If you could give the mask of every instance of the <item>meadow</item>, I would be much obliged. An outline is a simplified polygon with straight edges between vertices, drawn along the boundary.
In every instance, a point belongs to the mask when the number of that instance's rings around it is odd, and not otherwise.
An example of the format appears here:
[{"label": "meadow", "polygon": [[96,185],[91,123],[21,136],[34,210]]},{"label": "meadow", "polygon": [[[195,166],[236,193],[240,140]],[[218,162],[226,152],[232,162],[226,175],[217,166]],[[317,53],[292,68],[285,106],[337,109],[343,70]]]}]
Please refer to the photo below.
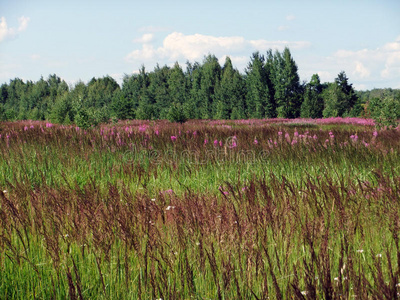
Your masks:
[{"label": "meadow", "polygon": [[395,299],[400,297],[400,128],[376,130],[373,120],[353,118],[330,118],[326,119],[280,119],[228,121],[216,120],[189,121],[183,124],[176,124],[165,121],[122,121],[85,130],[74,126],[66,126],[37,121],[1,122],[0,128],[0,299]]}]

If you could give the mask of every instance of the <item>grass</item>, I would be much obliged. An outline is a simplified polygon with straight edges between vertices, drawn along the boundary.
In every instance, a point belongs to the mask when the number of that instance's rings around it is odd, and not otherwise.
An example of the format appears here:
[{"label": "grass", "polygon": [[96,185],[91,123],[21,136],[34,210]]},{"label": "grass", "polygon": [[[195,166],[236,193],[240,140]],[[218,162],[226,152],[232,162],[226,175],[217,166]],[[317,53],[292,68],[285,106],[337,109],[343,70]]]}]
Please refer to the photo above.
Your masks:
[{"label": "grass", "polygon": [[333,119],[316,121],[302,120],[191,121],[181,126],[166,122],[132,121],[86,130],[37,122],[1,123],[0,128],[0,189],[0,250],[0,298],[11,299],[48,298],[93,299],[290,299],[396,298],[400,290],[399,212],[400,208],[399,130],[376,131],[369,121]]}]

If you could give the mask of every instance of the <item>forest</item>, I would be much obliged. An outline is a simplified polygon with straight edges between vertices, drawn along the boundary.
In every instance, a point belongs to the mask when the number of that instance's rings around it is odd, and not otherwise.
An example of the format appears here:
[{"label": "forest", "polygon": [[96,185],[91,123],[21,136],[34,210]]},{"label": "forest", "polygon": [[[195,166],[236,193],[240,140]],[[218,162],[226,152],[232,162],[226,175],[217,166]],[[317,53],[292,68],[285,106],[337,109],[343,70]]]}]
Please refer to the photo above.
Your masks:
[{"label": "forest", "polygon": [[23,80],[16,78],[0,86],[0,121],[29,120],[46,120],[61,124],[74,124],[83,128],[115,120],[137,119],[142,120],[167,119],[171,121],[183,122],[189,119],[239,119],[290,118],[365,117],[389,121],[386,125],[391,125],[393,121],[400,118],[400,90],[382,89],[363,92],[355,90],[344,71],[340,72],[334,82],[322,83],[318,74],[313,74],[309,82],[300,81],[297,65],[288,47],[281,52],[269,49],[265,55],[258,52],[253,53],[243,75],[234,67],[229,56],[221,66],[215,55],[210,54],[204,57],[203,62],[187,62],[185,71],[177,62],[173,67],[157,65],[150,73],[142,66],[138,73],[125,75],[121,87],[112,77],[92,78],[87,84],[81,81],[71,86],[55,74],[48,76],[47,80],[42,77],[37,82]]}]

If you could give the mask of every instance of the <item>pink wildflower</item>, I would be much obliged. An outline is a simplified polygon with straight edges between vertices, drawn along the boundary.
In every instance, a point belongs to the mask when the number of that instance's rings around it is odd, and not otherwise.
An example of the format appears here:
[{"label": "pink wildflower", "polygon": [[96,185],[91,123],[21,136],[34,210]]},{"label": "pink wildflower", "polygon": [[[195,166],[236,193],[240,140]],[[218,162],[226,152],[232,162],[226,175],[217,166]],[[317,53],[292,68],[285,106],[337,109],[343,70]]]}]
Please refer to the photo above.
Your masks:
[{"label": "pink wildflower", "polygon": [[258,144],[258,140],[256,139],[255,138],[253,143],[257,145]]},{"label": "pink wildflower", "polygon": [[205,145],[209,142],[208,141],[206,138],[204,141],[204,145]]},{"label": "pink wildflower", "polygon": [[171,136],[171,140],[174,141],[176,141],[177,137],[175,136]]}]

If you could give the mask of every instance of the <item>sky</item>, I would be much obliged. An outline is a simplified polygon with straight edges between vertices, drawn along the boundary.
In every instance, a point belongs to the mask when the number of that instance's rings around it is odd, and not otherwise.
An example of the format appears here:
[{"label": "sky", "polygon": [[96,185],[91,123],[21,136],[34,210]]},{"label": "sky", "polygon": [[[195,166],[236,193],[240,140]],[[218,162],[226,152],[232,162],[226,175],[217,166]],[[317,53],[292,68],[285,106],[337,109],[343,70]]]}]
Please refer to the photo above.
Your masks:
[{"label": "sky", "polygon": [[187,62],[202,62],[205,55],[214,54],[222,66],[227,55],[231,58],[235,68],[243,73],[255,50],[264,55],[268,49],[282,51],[285,47],[289,48],[298,68],[301,81],[309,81],[314,73],[318,73],[322,82],[332,82],[341,71],[345,71],[350,83],[358,90],[370,90],[374,88],[400,88],[400,0],[323,0],[239,1],[235,0],[169,1],[149,0],[145,1],[99,0],[0,0],[0,84],[6,83],[15,78],[36,81],[42,77],[46,80],[50,74],[56,74],[71,85],[80,80],[87,82],[94,77],[112,76],[120,84],[124,75],[137,73],[143,64],[149,73],[157,64],[172,66],[177,61],[185,71]]}]

